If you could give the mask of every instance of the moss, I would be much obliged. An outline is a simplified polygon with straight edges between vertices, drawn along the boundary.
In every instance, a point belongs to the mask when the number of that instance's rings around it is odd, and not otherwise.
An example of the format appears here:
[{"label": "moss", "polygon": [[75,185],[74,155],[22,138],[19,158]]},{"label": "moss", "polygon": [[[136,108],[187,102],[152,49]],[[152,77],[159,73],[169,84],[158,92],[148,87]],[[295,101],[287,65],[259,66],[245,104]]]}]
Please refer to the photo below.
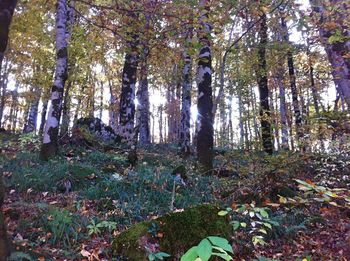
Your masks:
[{"label": "moss", "polygon": [[114,253],[121,255],[128,260],[146,260],[146,252],[140,244],[139,241],[141,237],[145,236],[152,237],[146,232],[152,223],[157,223],[159,227],[159,231],[163,236],[159,239],[160,251],[171,254],[174,260],[179,260],[179,257],[187,250],[191,247],[199,243],[204,237],[215,235],[228,238],[232,229],[228,222],[227,218],[218,216],[219,207],[211,205],[201,205],[187,209],[184,212],[170,213],[151,222],[142,222],[124,232],[115,239],[113,247]]},{"label": "moss", "polygon": [[114,240],[113,245],[113,252],[120,257],[127,258],[127,260],[147,260],[145,251],[139,245],[139,239],[144,235],[146,235],[149,228],[152,222],[145,221],[135,225],[130,229],[126,231],[121,234]]}]

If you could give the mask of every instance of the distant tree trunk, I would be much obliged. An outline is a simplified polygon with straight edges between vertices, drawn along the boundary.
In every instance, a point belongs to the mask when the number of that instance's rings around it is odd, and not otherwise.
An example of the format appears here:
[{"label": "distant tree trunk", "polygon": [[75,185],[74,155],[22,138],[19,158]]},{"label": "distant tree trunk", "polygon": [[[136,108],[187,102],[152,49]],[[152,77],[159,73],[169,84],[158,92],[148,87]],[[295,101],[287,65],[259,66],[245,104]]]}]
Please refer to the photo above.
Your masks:
[{"label": "distant tree trunk", "polygon": [[2,70],[2,63],[7,46],[8,40],[9,29],[14,11],[17,3],[17,0],[4,0],[0,1],[0,53],[0,73]]},{"label": "distant tree trunk", "polygon": [[184,66],[182,72],[182,97],[181,120],[181,132],[180,136],[181,148],[182,156],[186,157],[190,155],[191,151],[190,150],[190,131],[191,109],[191,100],[192,78],[191,72],[192,70],[192,58],[189,52],[190,45],[192,40],[192,29],[189,29],[188,35],[186,37],[186,41],[185,45],[186,45],[184,53]]},{"label": "distant tree trunk", "polygon": [[[250,100],[252,107],[252,111],[255,115],[256,113],[256,95],[254,91],[252,86],[250,86],[250,95],[251,99]],[[260,135],[257,121],[256,117],[253,117],[254,135],[255,140],[261,143]],[[257,148],[258,149],[260,148],[259,144],[256,145],[258,145]]]},{"label": "distant tree trunk", "polygon": [[138,112],[139,120],[138,118],[139,128],[139,139],[140,145],[146,145],[150,144],[150,105],[149,101],[148,78],[148,61],[149,50],[147,46],[144,46],[143,52],[141,60],[140,71],[140,77],[139,88],[137,94],[139,104],[138,105]]},{"label": "distant tree trunk", "polygon": [[47,111],[48,103],[49,99],[45,97],[44,96],[43,102],[41,116],[41,118],[39,130],[39,136],[42,136],[43,134],[45,123]]},{"label": "distant tree trunk", "polygon": [[159,116],[159,143],[163,143],[164,142],[163,135],[163,108],[161,104],[158,108]]},{"label": "distant tree trunk", "polygon": [[244,140],[245,134],[244,127],[243,110],[244,110],[243,105],[241,94],[239,92],[238,97],[238,101],[239,119],[240,137],[240,143],[241,149],[244,149]]},{"label": "distant tree trunk", "polygon": [[110,93],[109,106],[109,124],[114,131],[116,132],[118,129],[118,108],[119,106],[118,101],[114,92],[113,86],[110,79],[108,81]]},{"label": "distant tree trunk", "polygon": [[213,136],[214,132],[213,127],[213,111],[212,88],[211,84],[212,80],[212,67],[211,44],[210,38],[211,26],[208,21],[210,5],[210,0],[200,0],[199,5],[201,9],[200,26],[198,34],[199,42],[201,45],[198,64],[197,73],[198,97],[198,122],[199,122],[197,138],[197,150],[199,162],[204,172],[210,174],[213,167]]},{"label": "distant tree trunk", "polygon": [[102,119],[103,113],[103,102],[104,92],[104,88],[103,81],[100,81],[100,99],[99,114],[99,119],[103,120]]},{"label": "distant tree trunk", "polygon": [[56,27],[56,63],[55,78],[54,83],[52,88],[51,101],[44,132],[43,143],[41,149],[41,158],[46,160],[56,154],[58,149],[58,138],[59,124],[61,115],[62,105],[62,98],[64,90],[64,86],[67,78],[68,56],[67,47],[66,33],[67,19],[67,0],[57,0]]},{"label": "distant tree trunk", "polygon": [[[138,46],[137,36],[135,34],[131,35],[132,40],[127,42],[128,49],[125,57],[124,66],[122,74],[122,86],[120,102],[119,126],[119,130],[118,132],[123,142],[125,142],[130,146],[131,146],[135,137],[134,128],[135,106],[135,87],[137,79],[137,71],[139,55],[137,50]],[[131,23],[134,18],[135,20],[135,15],[130,14],[129,17]]]},{"label": "distant tree trunk", "polygon": [[15,132],[15,128],[14,127],[16,120],[16,115],[18,104],[18,82],[16,82],[15,87],[15,88],[11,93],[11,104],[9,116],[9,124],[10,126],[9,131],[14,132]]},{"label": "distant tree trunk", "polygon": [[[292,51],[290,49],[287,51],[288,73],[289,71],[290,84],[292,96],[292,101],[294,113],[295,121],[296,131],[298,142],[302,142],[303,135],[302,124],[302,119],[298,98],[298,94],[296,84],[296,79],[294,66],[293,55]],[[287,26],[285,19],[282,13],[281,21],[281,25],[283,32],[283,36],[284,40],[287,44],[291,44],[289,42],[289,38]]]},{"label": "distant tree trunk", "polygon": [[32,101],[31,102],[28,115],[27,121],[24,127],[23,132],[25,133],[36,132],[37,124],[38,111],[39,107],[39,103],[41,95],[41,91],[39,87],[35,87],[34,90],[34,96]]},{"label": "distant tree trunk", "polygon": [[[326,0],[322,1],[318,0],[310,0],[310,3],[315,14],[318,14],[317,23],[321,40],[325,48],[329,61],[333,69],[333,75],[336,85],[341,90],[338,92],[342,93],[349,108],[350,106],[350,59],[349,55],[350,49],[350,30],[348,22],[349,20],[349,7],[347,1],[334,0],[330,1]],[[339,39],[334,39],[334,34]],[[332,26],[329,26],[331,21]]]},{"label": "distant tree trunk", "polygon": [[6,58],[6,62],[4,67],[3,70],[0,70],[0,127],[2,127],[2,122],[4,110],[5,109],[6,99],[7,87],[9,79],[10,65],[8,60]]},{"label": "distant tree trunk", "polygon": [[73,84],[71,80],[69,80],[66,87],[64,96],[63,100],[62,113],[62,121],[60,131],[60,137],[63,137],[67,135],[68,133],[69,126],[70,120],[70,90]]},{"label": "distant tree trunk", "polygon": [[258,49],[258,68],[257,70],[258,84],[260,96],[260,106],[261,128],[262,143],[265,152],[269,154],[273,154],[273,149],[271,129],[271,119],[269,103],[269,94],[267,74],[266,55],[266,48],[268,36],[267,35],[267,18],[264,12],[261,17],[260,28],[259,33],[260,41]]}]

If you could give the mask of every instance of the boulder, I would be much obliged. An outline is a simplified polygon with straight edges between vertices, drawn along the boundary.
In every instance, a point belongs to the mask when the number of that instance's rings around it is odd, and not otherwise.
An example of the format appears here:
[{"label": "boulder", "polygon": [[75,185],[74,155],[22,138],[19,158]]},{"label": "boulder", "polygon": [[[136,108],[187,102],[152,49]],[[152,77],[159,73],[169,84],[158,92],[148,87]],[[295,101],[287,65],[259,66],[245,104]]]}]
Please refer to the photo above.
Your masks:
[{"label": "boulder", "polygon": [[73,143],[82,144],[93,145],[97,143],[114,143],[118,137],[111,127],[103,123],[100,119],[96,118],[79,118],[73,127],[71,139]]},{"label": "boulder", "polygon": [[190,248],[195,245],[208,236],[220,236],[228,239],[231,234],[232,229],[227,217],[223,217],[218,215],[220,208],[212,205],[200,205],[185,210],[182,212],[176,212],[167,214],[154,220],[141,222],[135,225],[129,229],[117,236],[113,242],[113,254],[122,260],[147,260],[148,253],[146,249],[151,249],[155,252],[165,252],[172,256],[166,260],[180,260],[180,257]]}]

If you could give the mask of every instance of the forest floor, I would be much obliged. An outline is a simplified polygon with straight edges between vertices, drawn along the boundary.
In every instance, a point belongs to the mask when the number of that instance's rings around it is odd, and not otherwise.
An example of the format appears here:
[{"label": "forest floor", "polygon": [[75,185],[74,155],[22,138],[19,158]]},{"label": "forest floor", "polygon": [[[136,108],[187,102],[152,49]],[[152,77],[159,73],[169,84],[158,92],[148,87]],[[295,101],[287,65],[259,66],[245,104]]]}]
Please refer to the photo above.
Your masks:
[{"label": "forest floor", "polygon": [[[268,157],[258,152],[245,152],[219,149],[215,158],[215,175],[209,177],[198,174],[195,159],[182,160],[175,145],[155,145],[138,151],[138,163],[134,168],[128,167],[127,156],[121,148],[90,148],[66,145],[62,148],[58,157],[48,162],[40,161],[38,156],[39,140],[31,136],[4,136],[0,137],[0,167],[3,172],[7,196],[3,207],[9,234],[14,244],[13,260],[112,260],[111,245],[114,237],[137,222],[152,219],[170,212],[172,205],[177,210],[204,203],[212,203],[231,211],[233,220],[240,222],[230,240],[234,250],[233,260],[350,260],[350,153],[319,154],[313,153],[284,153]],[[270,224],[264,229],[257,229],[253,209],[266,216]],[[182,175],[185,183],[178,183],[173,194],[174,175],[173,170],[179,166],[187,172]],[[251,210],[242,212],[238,211],[243,205]]]}]

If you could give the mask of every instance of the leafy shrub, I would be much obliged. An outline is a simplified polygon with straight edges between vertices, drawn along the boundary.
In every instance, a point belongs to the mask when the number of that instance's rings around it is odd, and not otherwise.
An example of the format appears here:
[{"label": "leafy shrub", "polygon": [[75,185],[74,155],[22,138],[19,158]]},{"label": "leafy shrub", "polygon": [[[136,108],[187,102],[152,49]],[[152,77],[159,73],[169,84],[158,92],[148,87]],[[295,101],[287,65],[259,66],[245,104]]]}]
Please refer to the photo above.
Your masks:
[{"label": "leafy shrub", "polygon": [[46,231],[52,233],[51,240],[52,244],[57,244],[61,245],[61,244],[65,247],[71,247],[71,245],[77,242],[78,238],[79,223],[77,221],[77,217],[65,209],[51,208],[48,213],[49,214],[43,218],[45,218],[44,223],[44,227]]}]

